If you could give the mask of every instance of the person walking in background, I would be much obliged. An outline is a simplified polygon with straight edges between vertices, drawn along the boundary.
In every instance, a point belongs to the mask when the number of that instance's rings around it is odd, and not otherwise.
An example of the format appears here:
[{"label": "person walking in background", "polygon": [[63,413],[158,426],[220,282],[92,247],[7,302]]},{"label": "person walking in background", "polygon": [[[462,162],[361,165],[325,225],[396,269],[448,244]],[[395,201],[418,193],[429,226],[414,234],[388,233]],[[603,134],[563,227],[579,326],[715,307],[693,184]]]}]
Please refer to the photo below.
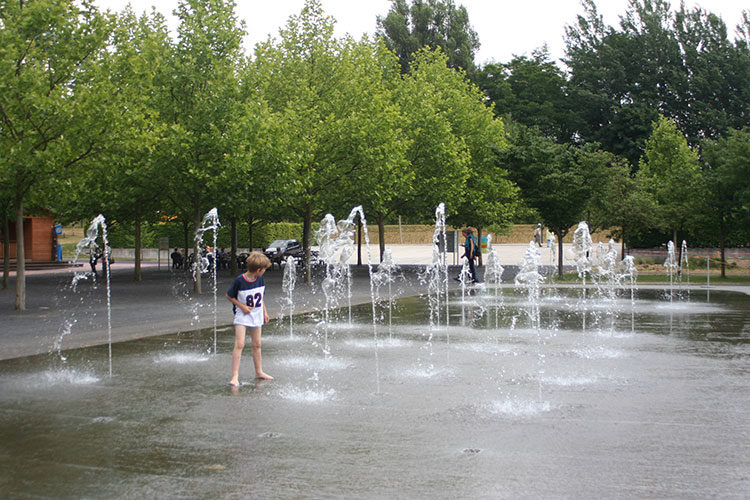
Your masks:
[{"label": "person walking in background", "polygon": [[538,224],[534,230],[533,237],[534,235],[534,243],[540,247],[542,246],[541,240],[542,238],[542,228],[541,224]]},{"label": "person walking in background", "polygon": [[[465,239],[464,244],[464,254],[462,258],[468,258],[469,269],[471,277],[473,283],[480,283],[477,277],[474,261],[479,255],[479,248],[473,233],[473,229],[469,228],[464,228],[461,232]],[[460,281],[460,277],[455,279]]]},{"label": "person walking in background", "polygon": [[172,269],[182,269],[183,263],[183,257],[178,248],[175,248],[174,252],[172,252],[170,256],[172,260]]}]

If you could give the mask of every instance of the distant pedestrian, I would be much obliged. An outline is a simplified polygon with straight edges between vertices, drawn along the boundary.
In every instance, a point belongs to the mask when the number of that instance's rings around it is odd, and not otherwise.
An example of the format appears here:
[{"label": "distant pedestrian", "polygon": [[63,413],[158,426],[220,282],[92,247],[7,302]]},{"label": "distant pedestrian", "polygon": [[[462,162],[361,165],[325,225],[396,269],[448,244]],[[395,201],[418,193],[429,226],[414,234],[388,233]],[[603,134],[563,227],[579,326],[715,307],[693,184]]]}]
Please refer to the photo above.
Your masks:
[{"label": "distant pedestrian", "polygon": [[[464,255],[461,257],[468,259],[469,268],[471,277],[473,283],[480,283],[477,277],[474,261],[479,255],[479,248],[473,233],[473,229],[469,228],[464,228],[461,232],[465,239],[464,244]],[[460,277],[455,279],[460,281]]]},{"label": "distant pedestrian", "polygon": [[174,248],[176,249],[172,252],[170,256],[172,260],[172,269],[182,269],[183,265],[183,257],[178,248]]},{"label": "distant pedestrian", "polygon": [[93,245],[89,247],[89,261],[92,274],[97,277],[97,270],[96,268],[98,260],[102,257],[102,251],[98,245],[93,244]]},{"label": "distant pedestrian", "polygon": [[233,304],[234,318],[235,342],[232,357],[232,372],[229,385],[233,387],[239,387],[239,370],[241,357],[245,342],[246,332],[249,328],[252,344],[252,355],[255,367],[256,378],[272,380],[274,378],[262,371],[261,342],[261,334],[262,326],[268,322],[269,318],[265,304],[265,284],[263,276],[265,272],[271,264],[268,258],[262,252],[252,251],[246,259],[246,271],[236,278],[227,292],[227,299]]},{"label": "distant pedestrian", "polygon": [[541,247],[542,245],[541,240],[542,242],[542,228],[541,224],[538,224],[534,230],[533,237],[534,235],[534,241],[537,246]]}]

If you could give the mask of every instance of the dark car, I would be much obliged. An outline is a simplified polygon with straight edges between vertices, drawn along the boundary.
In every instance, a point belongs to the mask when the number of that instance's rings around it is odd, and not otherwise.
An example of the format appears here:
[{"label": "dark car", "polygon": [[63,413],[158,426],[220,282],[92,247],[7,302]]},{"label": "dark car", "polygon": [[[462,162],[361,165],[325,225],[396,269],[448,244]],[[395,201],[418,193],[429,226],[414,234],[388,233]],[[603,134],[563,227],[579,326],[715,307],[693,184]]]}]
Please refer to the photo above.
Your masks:
[{"label": "dark car", "polygon": [[278,239],[280,240],[275,240],[268,246],[264,252],[271,262],[273,264],[280,264],[289,256],[299,257],[302,253],[302,247],[298,240],[294,239]]}]

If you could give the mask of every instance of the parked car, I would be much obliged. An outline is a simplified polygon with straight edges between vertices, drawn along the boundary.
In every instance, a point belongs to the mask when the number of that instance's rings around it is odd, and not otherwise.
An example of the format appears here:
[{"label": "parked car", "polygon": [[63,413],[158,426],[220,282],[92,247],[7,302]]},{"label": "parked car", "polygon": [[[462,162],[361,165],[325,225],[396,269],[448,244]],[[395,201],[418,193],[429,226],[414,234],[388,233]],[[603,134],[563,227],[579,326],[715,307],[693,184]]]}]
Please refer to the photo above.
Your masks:
[{"label": "parked car", "polygon": [[298,240],[294,239],[278,239],[280,240],[275,240],[268,246],[264,252],[271,262],[272,264],[277,264],[280,266],[282,261],[284,261],[290,254],[296,257],[302,252],[302,247]]}]

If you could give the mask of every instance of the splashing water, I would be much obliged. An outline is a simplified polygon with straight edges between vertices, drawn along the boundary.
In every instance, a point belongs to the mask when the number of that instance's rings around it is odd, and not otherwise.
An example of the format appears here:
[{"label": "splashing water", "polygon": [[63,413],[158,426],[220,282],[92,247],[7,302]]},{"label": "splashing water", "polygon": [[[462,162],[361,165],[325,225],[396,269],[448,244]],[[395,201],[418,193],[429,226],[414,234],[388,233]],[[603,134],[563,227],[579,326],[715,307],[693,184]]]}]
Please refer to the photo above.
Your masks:
[{"label": "splashing water", "polygon": [[217,299],[217,268],[216,251],[218,232],[220,225],[217,208],[214,208],[205,214],[202,220],[201,227],[196,230],[194,237],[194,242],[198,249],[202,248],[203,240],[203,236],[206,231],[212,231],[213,237],[211,251],[205,255],[197,256],[192,267],[194,281],[198,283],[200,279],[200,275],[210,270],[212,274],[213,312],[213,326],[214,340],[213,349],[214,355],[217,351],[217,312],[218,308]]},{"label": "splashing water", "polygon": [[674,302],[673,301],[674,293],[674,276],[678,269],[678,264],[676,260],[675,253],[675,249],[674,242],[670,240],[667,246],[667,258],[664,263],[664,266],[670,278],[670,291],[669,295],[670,303]]},{"label": "splashing water", "polygon": [[351,300],[352,296],[351,287],[352,282],[351,269],[349,262],[354,251],[355,242],[354,237],[356,227],[354,220],[359,215],[367,252],[367,265],[369,274],[373,329],[376,347],[375,353],[376,361],[376,378],[378,387],[376,392],[380,393],[379,367],[377,344],[376,298],[368,227],[362,205],[353,208],[350,212],[348,218],[337,223],[331,214],[327,214],[322,221],[316,235],[319,246],[319,257],[326,267],[325,277],[321,285],[325,296],[324,325],[325,336],[323,349],[326,355],[330,354],[328,339],[330,323],[330,311],[344,295],[348,300],[349,324],[352,323]]},{"label": "splashing water", "polygon": [[[78,260],[80,253],[88,253],[90,258],[99,258],[95,254],[101,251],[103,273],[106,279],[106,296],[109,366],[109,374],[111,378],[113,372],[112,365],[112,338],[111,315],[111,296],[110,261],[111,249],[108,242],[106,218],[101,214],[94,218],[88,228],[84,237],[76,246],[73,262],[75,264]],[[91,276],[94,281],[96,280],[96,274],[92,269],[91,273],[81,272],[76,272],[72,280],[71,286],[75,292],[78,282]],[[55,344],[55,347],[60,353],[62,348],[62,340],[64,336],[70,333],[71,323],[68,327],[67,323],[61,334]],[[101,229],[102,249],[99,248],[96,242],[99,236],[99,229]],[[65,359],[61,354],[61,359]]]},{"label": "splashing water", "polygon": [[[492,246],[492,235],[487,235],[488,247],[488,251],[486,261],[485,279],[488,287],[491,286],[494,291],[494,298],[493,305],[495,320],[495,328],[499,327],[499,311],[501,305],[499,301],[502,296],[500,293],[500,286],[504,269],[500,262],[499,256],[497,252]],[[488,321],[490,316],[488,313]]]},{"label": "splashing water", "polygon": [[392,320],[393,303],[395,299],[392,287],[398,271],[398,267],[395,262],[392,253],[391,249],[386,249],[382,261],[378,266],[377,270],[372,277],[375,288],[375,295],[378,302],[380,301],[380,288],[387,285],[387,296],[385,301],[387,305],[388,314],[389,336],[392,338],[393,329]]},{"label": "splashing water", "polygon": [[593,244],[589,229],[587,222],[581,221],[574,233],[572,250],[576,264],[578,275],[583,281],[585,286],[586,274],[591,272],[592,265],[591,258],[591,252],[593,248]]},{"label": "splashing water", "polygon": [[433,243],[431,264],[427,265],[424,270],[419,276],[421,282],[427,286],[430,311],[430,328],[436,328],[440,326],[441,308],[441,299],[442,297],[445,309],[446,328],[449,324],[448,283],[448,269],[446,261],[447,242],[446,237],[445,204],[440,202],[435,212],[435,226],[432,239]]},{"label": "splashing water", "polygon": [[582,327],[585,332],[586,328],[586,312],[585,308],[587,291],[586,286],[586,275],[590,273],[592,268],[591,253],[593,248],[593,244],[589,229],[587,222],[581,221],[574,233],[573,244],[571,249],[579,277],[582,281],[581,298],[579,305],[582,309]]},{"label": "splashing water", "polygon": [[[609,328],[611,332],[614,328],[614,321],[616,317],[616,301],[619,282],[618,265],[618,256],[614,240],[610,239],[606,249],[602,243],[598,243],[596,250],[593,254],[591,261],[592,266],[591,273],[592,281],[596,286],[596,295],[600,297],[602,301],[609,304],[604,308],[604,314],[609,320]],[[595,322],[601,321],[600,314],[594,313]]]},{"label": "splashing water", "polygon": [[688,258],[688,249],[687,244],[684,239],[681,246],[680,259],[679,274],[680,287],[682,290],[682,280],[684,275],[687,286],[685,290],[688,301],[690,296],[690,276]]},{"label": "splashing water", "polygon": [[516,288],[526,292],[528,298],[526,306],[526,314],[530,322],[531,329],[536,332],[538,345],[539,383],[539,400],[542,401],[542,378],[544,374],[544,355],[542,351],[541,325],[540,308],[540,285],[545,278],[538,272],[541,255],[534,242],[531,240],[521,263],[519,271],[515,278],[515,282]]},{"label": "splashing water", "polygon": [[[352,294],[352,276],[349,262],[354,252],[355,244],[354,238],[356,227],[354,220],[359,215],[363,230],[367,252],[368,267],[371,279],[371,295],[375,295],[372,280],[372,262],[369,243],[369,234],[366,219],[361,205],[352,209],[347,219],[341,220],[337,223],[333,215],[327,214],[322,221],[316,234],[316,238],[319,245],[319,258],[325,264],[326,272],[321,286],[326,298],[326,305],[324,311],[324,319],[327,326],[330,322],[330,311],[339,304],[342,299],[346,298],[348,307],[349,323],[352,322],[351,302]],[[326,325],[326,338],[328,329]]]},{"label": "splashing water", "polygon": [[287,256],[282,283],[282,288],[285,294],[285,304],[288,308],[289,314],[289,321],[290,337],[293,337],[293,326],[294,306],[293,295],[296,283],[296,266],[294,256]]},{"label": "splashing water", "polygon": [[631,333],[635,333],[635,297],[637,274],[637,269],[635,265],[634,258],[629,255],[622,260],[623,271],[620,282],[624,283],[627,278],[629,284],[630,292],[631,320]]}]

